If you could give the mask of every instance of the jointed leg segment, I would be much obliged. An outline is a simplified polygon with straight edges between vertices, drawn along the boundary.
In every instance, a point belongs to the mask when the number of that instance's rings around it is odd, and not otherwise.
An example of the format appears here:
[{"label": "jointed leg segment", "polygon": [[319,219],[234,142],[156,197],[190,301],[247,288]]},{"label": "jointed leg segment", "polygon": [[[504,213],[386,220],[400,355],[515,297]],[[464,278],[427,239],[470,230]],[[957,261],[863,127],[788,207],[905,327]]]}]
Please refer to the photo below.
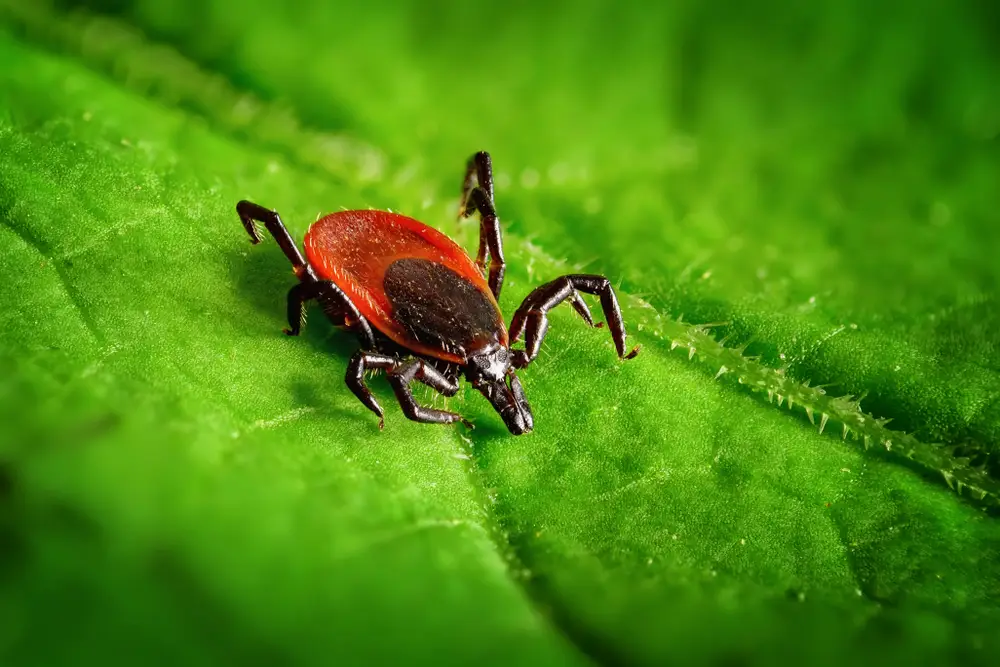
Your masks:
[{"label": "jointed leg segment", "polygon": [[491,158],[487,152],[478,152],[468,162],[464,178],[459,217],[469,217],[477,211],[480,213],[480,238],[476,261],[481,270],[485,269],[487,257],[489,261],[488,286],[498,300],[502,287],[505,270],[501,229],[494,205],[494,191]]},{"label": "jointed leg segment", "polygon": [[303,281],[316,279],[276,211],[271,210],[257,204],[247,201],[240,201],[237,205],[237,211],[246,230],[250,237],[253,244],[259,244],[261,239],[254,221],[263,222],[266,228],[271,234],[291,263],[296,276]]},{"label": "jointed leg segment", "polygon": [[456,413],[420,406],[414,399],[411,386],[412,381],[416,380],[434,389],[446,397],[454,396],[458,392],[459,386],[456,379],[446,377],[432,365],[422,359],[414,358],[404,361],[392,356],[372,352],[358,351],[352,358],[348,365],[346,380],[348,386],[361,402],[379,417],[379,429],[384,428],[384,411],[365,384],[364,377],[365,370],[384,370],[405,416],[417,422],[447,424],[459,421],[471,428],[471,424]]},{"label": "jointed leg segment", "polygon": [[510,343],[514,343],[525,335],[525,349],[513,351],[512,365],[522,369],[536,358],[548,328],[547,312],[568,299],[574,308],[589,325],[597,327],[602,326],[594,323],[589,310],[580,296],[579,291],[599,296],[606,321],[611,332],[618,356],[622,359],[631,359],[639,352],[639,345],[626,354],[625,348],[626,332],[617,298],[609,280],[603,276],[591,275],[567,275],[538,287],[526,298],[513,317],[509,330]]},{"label": "jointed leg segment", "polygon": [[254,221],[263,222],[289,260],[300,283],[290,289],[287,299],[287,312],[289,327],[283,331],[289,335],[299,335],[304,321],[305,301],[317,299],[328,317],[335,326],[347,325],[355,330],[364,349],[375,349],[375,340],[370,325],[346,294],[332,282],[319,280],[303,257],[277,212],[248,201],[240,201],[236,208],[244,226],[254,244],[262,241]]}]

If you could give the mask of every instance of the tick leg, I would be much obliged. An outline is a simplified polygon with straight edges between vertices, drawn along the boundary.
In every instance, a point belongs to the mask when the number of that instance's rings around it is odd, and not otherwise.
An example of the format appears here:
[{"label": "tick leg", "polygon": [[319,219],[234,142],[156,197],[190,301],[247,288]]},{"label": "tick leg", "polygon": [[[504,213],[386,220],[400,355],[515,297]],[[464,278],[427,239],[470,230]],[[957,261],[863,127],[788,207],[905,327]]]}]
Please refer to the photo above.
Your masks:
[{"label": "tick leg", "polygon": [[274,238],[290,262],[297,277],[304,282],[317,280],[280,218],[277,212],[248,201],[240,201],[236,207],[239,216],[253,244],[260,243],[261,239],[255,222],[263,222],[266,228]]},{"label": "tick leg", "polygon": [[595,325],[588,309],[579,294],[580,291],[599,296],[604,314],[620,359],[631,359],[639,352],[639,345],[626,354],[625,349],[626,332],[617,298],[609,280],[603,276],[589,275],[568,275],[556,279],[537,288],[527,297],[515,313],[509,329],[510,342],[515,343],[524,333],[525,339],[525,350],[514,350],[511,364],[517,368],[525,367],[536,358],[548,328],[547,312],[568,299],[575,309],[589,325],[599,327],[600,323]]},{"label": "tick leg", "polygon": [[425,407],[418,405],[413,396],[410,384],[413,380],[419,381],[446,396],[454,396],[459,388],[457,380],[448,378],[430,364],[419,358],[403,361],[395,357],[377,353],[358,351],[349,362],[345,382],[361,402],[379,417],[379,429],[384,428],[384,411],[364,382],[364,373],[368,370],[384,370],[405,415],[410,419],[418,422],[446,424],[461,421],[471,428],[471,424],[457,414]]},{"label": "tick leg", "polygon": [[485,270],[487,258],[489,259],[488,284],[494,296],[498,299],[502,287],[505,270],[502,236],[494,204],[494,189],[491,158],[487,152],[482,151],[471,157],[468,162],[463,183],[459,216],[468,217],[478,211],[480,215],[480,230],[479,245],[476,261],[481,270]]},{"label": "tick leg", "polygon": [[357,332],[363,349],[374,349],[376,345],[370,325],[346,294],[331,281],[320,281],[306,262],[277,212],[248,201],[240,201],[236,208],[242,222],[253,243],[257,245],[261,240],[255,222],[263,222],[291,263],[294,271],[301,282],[289,290],[287,301],[287,312],[289,327],[283,331],[289,335],[299,335],[305,318],[305,302],[314,299],[319,302],[330,321],[336,326],[347,325]]},{"label": "tick leg", "polygon": [[288,294],[287,311],[289,327],[283,331],[288,335],[299,335],[305,316],[305,301],[315,299],[319,302],[328,318],[336,326],[348,325],[356,332],[363,349],[370,350],[376,347],[374,336],[369,324],[346,294],[331,281],[310,281],[298,283],[290,289]]},{"label": "tick leg", "polygon": [[352,356],[348,365],[345,380],[346,384],[362,403],[379,417],[379,429],[384,428],[384,411],[365,383],[364,376],[366,370],[388,370],[395,367],[400,361],[394,357],[360,350]]},{"label": "tick leg", "polygon": [[388,372],[388,378],[403,411],[408,418],[417,422],[449,424],[459,420],[470,429],[473,425],[456,413],[421,406],[416,403],[412,393],[411,382],[416,379],[447,397],[455,396],[459,388],[457,380],[450,380],[430,364],[419,358],[413,358]]}]

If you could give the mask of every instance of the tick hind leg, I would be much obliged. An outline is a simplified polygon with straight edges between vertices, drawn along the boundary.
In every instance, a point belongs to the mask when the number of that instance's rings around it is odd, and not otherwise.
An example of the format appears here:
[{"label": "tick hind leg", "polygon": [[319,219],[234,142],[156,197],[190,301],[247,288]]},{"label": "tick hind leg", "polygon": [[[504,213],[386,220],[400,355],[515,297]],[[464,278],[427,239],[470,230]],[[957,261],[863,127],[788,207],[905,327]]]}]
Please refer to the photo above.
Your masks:
[{"label": "tick hind leg", "polygon": [[491,158],[488,152],[482,151],[472,156],[468,161],[463,181],[459,217],[469,217],[478,211],[480,215],[480,235],[476,263],[484,271],[489,259],[488,284],[495,298],[499,299],[505,271],[502,236],[494,202],[494,189]]},{"label": "tick hind leg", "polygon": [[600,328],[601,323],[595,324],[588,308],[578,292],[583,292],[599,296],[604,314],[620,359],[631,359],[639,352],[639,345],[626,354],[625,340],[627,335],[617,298],[609,280],[603,276],[591,275],[568,275],[556,279],[537,288],[526,298],[513,316],[509,330],[510,343],[514,343],[525,335],[525,349],[513,351],[512,365],[522,369],[536,358],[548,328],[547,312],[567,299],[588,324]]},{"label": "tick hind leg", "polygon": [[314,299],[318,301],[329,320],[336,326],[346,326],[356,332],[363,350],[372,350],[376,348],[376,342],[371,328],[367,320],[358,310],[349,297],[332,281],[318,281],[300,282],[289,290],[287,304],[287,314],[290,328],[284,329],[284,333],[294,336],[298,335],[305,320],[305,303]]},{"label": "tick hind leg", "polygon": [[379,429],[384,428],[384,411],[363,380],[366,370],[384,370],[405,416],[414,421],[425,423],[448,424],[460,421],[471,429],[472,424],[456,413],[425,407],[417,404],[412,392],[411,383],[416,380],[434,389],[446,397],[454,396],[460,388],[456,379],[447,377],[429,363],[416,357],[405,361],[392,356],[358,350],[349,362],[346,377],[346,384],[365,406],[379,417]]},{"label": "tick hind leg", "polygon": [[310,300],[317,300],[334,326],[347,326],[355,330],[364,349],[375,349],[375,341],[371,327],[347,295],[332,282],[319,280],[303,257],[277,212],[248,201],[240,201],[235,207],[252,243],[257,244],[261,239],[255,222],[262,222],[274,238],[290,262],[300,283],[290,289],[287,299],[287,312],[289,327],[283,331],[289,335],[298,335],[305,320],[305,303]]}]

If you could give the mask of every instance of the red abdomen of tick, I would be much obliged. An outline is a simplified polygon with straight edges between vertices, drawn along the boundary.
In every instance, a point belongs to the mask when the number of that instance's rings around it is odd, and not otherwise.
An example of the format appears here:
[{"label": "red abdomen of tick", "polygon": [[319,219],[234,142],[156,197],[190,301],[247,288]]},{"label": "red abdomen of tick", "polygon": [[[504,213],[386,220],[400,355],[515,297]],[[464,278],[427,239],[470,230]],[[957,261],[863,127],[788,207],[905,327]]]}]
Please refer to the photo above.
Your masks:
[{"label": "red abdomen of tick", "polygon": [[498,345],[507,346],[507,334],[499,308],[480,270],[460,246],[440,232],[416,220],[399,214],[375,210],[340,211],[323,217],[310,227],[304,241],[308,261],[320,278],[334,282],[353,302],[362,315],[376,328],[393,341],[418,353],[463,364],[471,355]]}]

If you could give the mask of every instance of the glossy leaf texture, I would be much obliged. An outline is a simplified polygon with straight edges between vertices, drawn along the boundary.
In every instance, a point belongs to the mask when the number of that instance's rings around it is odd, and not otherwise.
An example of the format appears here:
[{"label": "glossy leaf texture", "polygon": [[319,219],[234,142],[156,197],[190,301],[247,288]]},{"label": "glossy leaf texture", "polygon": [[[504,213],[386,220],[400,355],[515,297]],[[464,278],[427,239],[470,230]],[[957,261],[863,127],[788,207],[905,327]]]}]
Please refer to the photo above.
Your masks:
[{"label": "glossy leaf texture", "polygon": [[[764,3],[726,11],[683,1],[658,8],[576,3],[491,7],[469,3],[296,3],[264,1],[38,3],[0,1],[0,219],[0,665],[54,665],[125,661],[170,664],[763,664],[993,663],[1000,647],[1000,522],[990,513],[1000,498],[1000,338],[995,187],[1000,180],[1000,96],[994,13],[988,4]],[[299,339],[282,336],[285,293],[295,280],[273,242],[251,247],[233,210],[239,198],[276,208],[298,238],[318,215],[343,208],[385,208],[415,216],[475,248],[477,224],[455,219],[463,161],[480,148],[491,151],[497,171],[497,205],[506,230],[508,277],[501,303],[508,316],[532,287],[568,271],[603,273],[618,286],[631,337],[644,346],[636,360],[617,362],[607,330],[588,329],[568,307],[555,312],[540,360],[520,374],[535,413],[535,433],[514,439],[477,393],[465,389],[446,404],[476,421],[474,430],[416,425],[401,416],[384,381],[372,380],[387,413],[385,432],[342,384],[354,339],[327,326],[317,308]]]}]

